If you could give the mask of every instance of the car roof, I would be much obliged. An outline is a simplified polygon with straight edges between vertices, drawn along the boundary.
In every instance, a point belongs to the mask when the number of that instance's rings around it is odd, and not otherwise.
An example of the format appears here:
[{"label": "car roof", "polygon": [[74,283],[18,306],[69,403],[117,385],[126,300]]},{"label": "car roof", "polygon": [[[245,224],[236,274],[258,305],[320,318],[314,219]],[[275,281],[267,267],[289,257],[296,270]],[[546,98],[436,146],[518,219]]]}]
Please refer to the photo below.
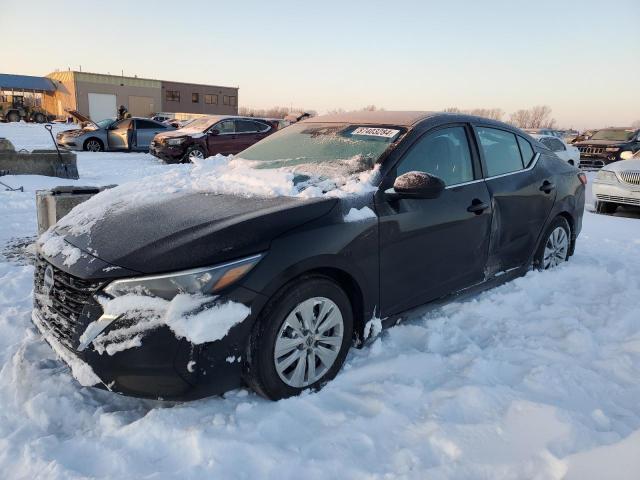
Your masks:
[{"label": "car roof", "polygon": [[410,127],[425,119],[439,115],[449,115],[443,112],[421,111],[382,111],[369,111],[349,112],[325,115],[310,118],[302,121],[304,123],[339,123],[362,124],[394,125]]}]

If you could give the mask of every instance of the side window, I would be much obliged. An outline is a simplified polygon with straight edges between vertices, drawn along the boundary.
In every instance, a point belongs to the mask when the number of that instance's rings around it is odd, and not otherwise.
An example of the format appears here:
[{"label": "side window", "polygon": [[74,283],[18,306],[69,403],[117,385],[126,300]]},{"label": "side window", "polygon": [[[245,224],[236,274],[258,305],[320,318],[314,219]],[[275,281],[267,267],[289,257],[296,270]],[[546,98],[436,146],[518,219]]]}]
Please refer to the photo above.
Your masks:
[{"label": "side window", "polygon": [[517,139],[522,157],[524,166],[525,168],[529,166],[533,160],[535,153],[531,145],[527,140],[522,137],[518,136]]},{"label": "side window", "polygon": [[139,129],[160,129],[160,128],[164,129],[166,127],[163,125],[161,125],[157,123],[145,120],[136,120],[136,127]]},{"label": "side window", "polygon": [[567,149],[566,148],[561,140],[553,138],[555,139],[550,139],[551,141],[551,149],[555,152],[565,151]]},{"label": "side window", "polygon": [[245,120],[236,120],[235,123],[236,133],[256,133],[259,131],[257,122]]},{"label": "side window", "polygon": [[481,146],[487,166],[487,176],[494,176],[517,171],[523,169],[523,164],[516,137],[513,133],[497,129],[484,127],[477,127],[477,131]]},{"label": "side window", "polygon": [[127,129],[131,126],[132,122],[132,120],[130,119],[126,119],[119,122],[115,125],[115,129],[121,130],[126,129]]},{"label": "side window", "polygon": [[438,177],[444,181],[447,186],[458,184],[474,180],[473,167],[467,136],[463,127],[457,126],[442,129],[426,134],[416,142],[400,162],[397,168],[397,176],[412,171],[422,171]]},{"label": "side window", "polygon": [[260,122],[256,122],[257,127],[257,131],[263,133],[261,132],[265,132],[271,129],[272,128],[271,126]]},{"label": "side window", "polygon": [[225,120],[216,124],[213,128],[218,130],[221,134],[230,134],[235,133],[235,128],[234,121],[232,120]]}]

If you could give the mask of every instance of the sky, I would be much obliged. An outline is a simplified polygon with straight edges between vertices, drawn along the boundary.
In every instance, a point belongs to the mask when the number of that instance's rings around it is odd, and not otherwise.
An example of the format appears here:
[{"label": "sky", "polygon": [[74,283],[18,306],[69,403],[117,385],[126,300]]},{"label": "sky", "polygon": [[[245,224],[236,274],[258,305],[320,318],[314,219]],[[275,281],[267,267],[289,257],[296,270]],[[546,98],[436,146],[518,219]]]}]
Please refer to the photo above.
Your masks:
[{"label": "sky", "polygon": [[239,106],[262,108],[277,106],[312,109],[321,113],[338,108],[349,110],[371,105],[390,110],[440,110],[446,108],[500,108],[507,113],[537,105],[549,105],[560,127],[586,128],[629,124],[640,119],[640,0],[524,1],[481,0],[433,1],[282,1],[106,0],[95,2],[68,0],[0,0],[3,31],[0,47],[0,73],[44,75],[55,70],[78,69],[100,73],[122,73],[142,77],[239,87]]}]

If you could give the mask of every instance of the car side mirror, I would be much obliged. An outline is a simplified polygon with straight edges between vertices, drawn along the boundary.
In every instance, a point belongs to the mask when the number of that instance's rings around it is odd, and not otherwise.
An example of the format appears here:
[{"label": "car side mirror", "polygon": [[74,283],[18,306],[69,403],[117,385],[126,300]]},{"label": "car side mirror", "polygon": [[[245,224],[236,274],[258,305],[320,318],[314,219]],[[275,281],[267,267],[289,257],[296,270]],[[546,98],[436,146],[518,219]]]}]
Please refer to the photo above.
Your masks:
[{"label": "car side mirror", "polygon": [[209,131],[209,134],[215,136],[220,134],[220,131],[217,129],[213,129]]},{"label": "car side mirror", "polygon": [[443,180],[436,176],[423,172],[415,171],[411,171],[397,177],[394,183],[393,188],[385,192],[390,199],[404,198],[425,199],[434,199],[439,197],[445,189],[445,184]]},{"label": "car side mirror", "polygon": [[623,151],[620,155],[620,159],[623,160],[628,160],[632,158],[634,154],[633,153],[632,151]]}]

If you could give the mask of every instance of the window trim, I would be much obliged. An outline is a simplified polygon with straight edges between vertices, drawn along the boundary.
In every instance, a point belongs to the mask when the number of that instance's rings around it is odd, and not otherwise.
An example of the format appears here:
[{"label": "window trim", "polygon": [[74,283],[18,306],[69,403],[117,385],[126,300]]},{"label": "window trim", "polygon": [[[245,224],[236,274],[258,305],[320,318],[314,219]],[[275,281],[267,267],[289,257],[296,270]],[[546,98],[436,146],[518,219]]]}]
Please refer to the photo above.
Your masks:
[{"label": "window trim", "polygon": [[[218,94],[204,94],[204,104],[207,105],[218,105]],[[207,97],[210,97],[211,99],[216,101],[208,102],[207,101]]]},{"label": "window trim", "polygon": [[235,131],[235,119],[231,118],[226,118],[217,122],[208,129],[207,132],[209,132],[214,129],[217,129],[214,127],[219,124],[226,121],[231,121],[234,125],[234,132],[219,132],[217,136],[236,135],[240,134],[239,133]]},{"label": "window trim", "polygon": [[403,151],[393,166],[385,176],[395,181],[398,176],[397,171],[399,165],[424,137],[440,130],[458,127],[462,127],[465,133],[471,158],[473,175],[473,180],[452,185],[446,185],[445,189],[455,188],[479,182],[484,181],[483,172],[474,134],[469,123],[461,122],[455,122],[438,125],[419,134]]}]

